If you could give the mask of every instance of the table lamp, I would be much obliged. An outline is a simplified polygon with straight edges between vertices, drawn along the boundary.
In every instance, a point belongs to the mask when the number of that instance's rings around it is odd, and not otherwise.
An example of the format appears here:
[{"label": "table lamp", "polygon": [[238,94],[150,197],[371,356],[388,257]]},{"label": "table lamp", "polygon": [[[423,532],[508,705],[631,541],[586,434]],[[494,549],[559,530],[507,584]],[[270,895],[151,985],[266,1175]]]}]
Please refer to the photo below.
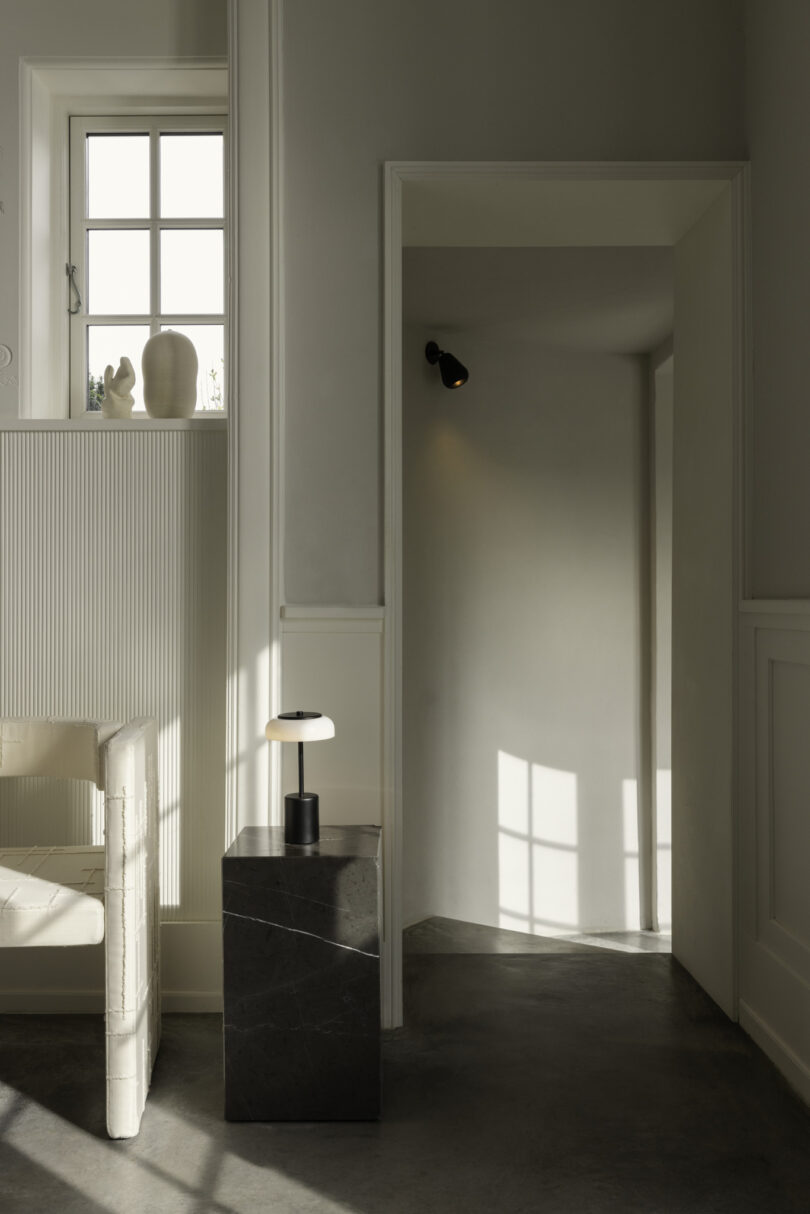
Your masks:
[{"label": "table lamp", "polygon": [[265,731],[268,740],[285,742],[294,741],[298,743],[298,759],[299,787],[298,792],[285,794],[285,844],[306,845],[319,842],[319,795],[304,791],[304,771],[303,748],[304,742],[329,739],[335,736],[334,722],[319,712],[300,711],[282,713],[268,721]]}]

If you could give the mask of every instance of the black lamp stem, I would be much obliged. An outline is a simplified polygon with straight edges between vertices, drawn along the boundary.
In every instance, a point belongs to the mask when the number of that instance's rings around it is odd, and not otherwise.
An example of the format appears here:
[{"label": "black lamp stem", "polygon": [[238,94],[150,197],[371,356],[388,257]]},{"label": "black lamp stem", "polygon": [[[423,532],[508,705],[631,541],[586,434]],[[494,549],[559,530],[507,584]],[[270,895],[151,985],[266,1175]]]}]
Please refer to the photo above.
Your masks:
[{"label": "black lamp stem", "polygon": [[299,783],[299,796],[304,797],[304,760],[303,741],[298,741],[298,761]]}]

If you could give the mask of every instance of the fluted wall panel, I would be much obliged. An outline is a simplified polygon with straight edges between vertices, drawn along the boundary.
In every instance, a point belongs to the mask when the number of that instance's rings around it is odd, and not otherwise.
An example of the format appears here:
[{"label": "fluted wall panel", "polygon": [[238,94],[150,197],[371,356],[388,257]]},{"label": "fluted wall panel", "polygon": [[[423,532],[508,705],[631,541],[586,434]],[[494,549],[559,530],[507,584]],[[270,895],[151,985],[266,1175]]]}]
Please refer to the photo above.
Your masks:
[{"label": "fluted wall panel", "polygon": [[[219,913],[219,864],[224,838],[225,720],[226,433],[220,429],[7,431],[0,434],[0,715],[37,715],[123,720],[142,715],[154,716],[159,724],[161,823],[161,898],[164,920],[214,919]],[[17,843],[54,829],[54,841],[78,842],[99,832],[101,822],[92,792],[73,789],[67,805],[56,782],[0,781],[0,842]]]}]

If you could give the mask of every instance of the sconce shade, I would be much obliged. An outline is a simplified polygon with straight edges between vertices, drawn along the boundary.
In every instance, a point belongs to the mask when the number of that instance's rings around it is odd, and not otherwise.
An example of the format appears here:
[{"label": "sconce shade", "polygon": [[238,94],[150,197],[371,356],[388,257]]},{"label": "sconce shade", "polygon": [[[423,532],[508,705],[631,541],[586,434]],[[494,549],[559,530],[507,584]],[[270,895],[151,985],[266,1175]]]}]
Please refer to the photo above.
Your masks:
[{"label": "sconce shade", "polygon": [[319,713],[298,711],[291,713],[283,713],[267,722],[265,733],[267,739],[285,742],[305,742],[328,739],[335,736],[335,727],[332,719]]},{"label": "sconce shade", "polygon": [[439,364],[442,381],[446,388],[456,388],[464,385],[468,378],[468,370],[451,353],[444,353],[440,356]]},{"label": "sconce shade", "polygon": [[428,362],[434,365],[438,362],[442,381],[446,388],[451,389],[461,387],[467,382],[469,374],[467,368],[454,356],[448,352],[441,351],[436,343],[432,341],[427,343],[425,353]]}]

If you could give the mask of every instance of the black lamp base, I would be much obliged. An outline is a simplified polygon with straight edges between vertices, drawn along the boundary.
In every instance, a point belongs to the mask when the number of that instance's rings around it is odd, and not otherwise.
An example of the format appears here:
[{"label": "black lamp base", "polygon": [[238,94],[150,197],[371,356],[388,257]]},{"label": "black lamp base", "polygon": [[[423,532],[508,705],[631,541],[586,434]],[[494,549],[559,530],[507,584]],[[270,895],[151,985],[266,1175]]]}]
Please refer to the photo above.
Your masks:
[{"label": "black lamp base", "polygon": [[285,844],[306,845],[319,842],[319,798],[317,794],[304,792],[303,794],[286,794],[285,799]]}]

